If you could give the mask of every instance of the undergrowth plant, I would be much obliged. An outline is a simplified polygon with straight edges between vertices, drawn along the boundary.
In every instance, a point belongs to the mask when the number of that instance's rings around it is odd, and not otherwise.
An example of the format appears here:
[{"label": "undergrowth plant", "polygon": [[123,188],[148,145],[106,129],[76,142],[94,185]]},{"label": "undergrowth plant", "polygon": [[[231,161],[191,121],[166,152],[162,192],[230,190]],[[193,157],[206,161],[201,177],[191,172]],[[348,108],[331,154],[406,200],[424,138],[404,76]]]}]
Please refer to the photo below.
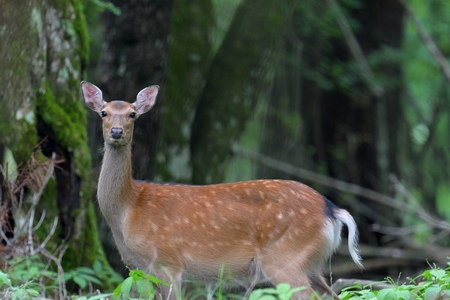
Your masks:
[{"label": "undergrowth plant", "polygon": [[71,296],[71,292],[67,290],[66,285],[71,283],[75,284],[75,287],[83,297],[77,297],[77,299],[88,299],[93,300],[108,297],[113,293],[100,293],[93,288],[94,284],[98,289],[104,285],[95,269],[103,268],[98,261],[93,268],[85,267],[79,267],[65,272],[62,270],[54,270],[51,265],[51,262],[46,262],[44,258],[39,255],[28,256],[23,255],[12,258],[7,265],[3,265],[0,274],[0,299],[20,299],[43,298],[74,298],[75,296]]},{"label": "undergrowth plant", "polygon": [[[77,285],[80,291],[79,295],[72,295],[67,291],[61,291],[61,273],[51,270],[48,263],[43,262],[38,256],[16,257],[6,271],[0,271],[0,299],[23,299],[57,297],[62,294],[67,299],[87,300],[106,299],[154,299],[156,295],[156,289],[159,284],[168,285],[161,280],[140,270],[131,270],[128,278],[122,281],[113,292],[102,293],[92,290],[92,284],[102,287],[102,283],[98,277],[97,272],[101,266],[98,262],[94,268],[80,267],[63,273],[62,280],[66,283],[71,281]],[[358,285],[345,288],[339,295],[342,300],[350,299],[355,300],[417,300],[421,299],[432,300],[450,299],[450,262],[448,267],[444,269],[435,267],[426,270],[418,276],[413,278],[408,278],[406,283],[400,284],[391,278],[382,281],[390,286],[377,290],[371,289],[372,284],[364,286]],[[188,299],[244,299],[242,295],[227,293],[225,281],[221,281],[209,289],[199,285],[194,287],[194,293],[185,291],[177,298]],[[288,284],[280,284],[273,288],[256,289],[248,294],[247,300],[283,300],[294,299],[296,293],[304,288],[292,287]],[[316,295],[314,299],[322,299]]]},{"label": "undergrowth plant", "polygon": [[[65,299],[72,298],[71,294],[91,295],[86,299],[96,299],[100,293],[96,290],[104,286],[105,278],[114,286],[122,281],[121,277],[106,270],[100,262],[96,261],[92,267],[80,266],[73,269],[64,270],[62,266],[63,257],[68,245],[62,244],[49,250],[48,243],[54,234],[58,223],[58,218],[55,218],[47,236],[43,239],[35,232],[42,224],[45,217],[45,212],[41,212],[41,217],[38,222],[34,217],[39,214],[36,209],[42,195],[43,191],[53,174],[55,166],[60,161],[53,156],[50,160],[39,155],[36,147],[26,165],[14,174],[11,169],[0,164],[0,175],[2,182],[0,197],[0,299],[20,299],[43,298]],[[10,226],[10,215],[18,217],[15,221],[15,226]],[[103,298],[108,295],[104,293]],[[66,287],[70,285],[70,290]]]},{"label": "undergrowth plant", "polygon": [[397,284],[392,278],[388,278],[383,282],[390,284],[391,287],[378,290],[371,290],[370,285],[364,286],[356,285],[344,289],[340,296],[342,300],[352,299],[371,300],[399,300],[401,299],[408,300],[412,299],[417,300],[422,299],[431,300],[450,299],[450,263],[448,263],[448,267],[444,269],[433,266],[415,278],[407,278],[408,282],[403,284]]},{"label": "undergrowth plant", "polygon": [[250,295],[248,299],[251,300],[287,300],[291,299],[293,295],[297,292],[306,289],[303,287],[291,288],[290,284],[284,283],[278,285],[274,288],[267,288],[254,290]]},{"label": "undergrowth plant", "polygon": [[[104,299],[151,299],[155,298],[158,285],[168,285],[161,280],[140,270],[130,270],[129,277],[124,280],[117,274],[112,274],[98,261],[94,263],[92,267],[81,266],[68,270],[64,270],[61,264],[66,247],[61,246],[51,254],[46,248],[46,243],[54,231],[41,243],[35,233],[34,219],[34,210],[44,187],[53,172],[54,161],[49,161],[38,167],[43,176],[33,176],[36,182],[37,190],[32,196],[32,202],[26,213],[28,220],[23,227],[25,232],[10,239],[0,230],[1,236],[6,245],[0,244],[0,299],[22,299],[45,298],[89,300]],[[370,300],[395,300],[399,299],[410,300],[426,299],[431,300],[450,299],[450,262],[445,269],[432,266],[417,277],[407,279],[406,283],[400,284],[389,277],[384,281],[389,287],[378,290],[372,289],[373,284],[365,286],[358,285],[349,287],[343,290],[340,295],[341,299]],[[193,290],[182,290],[182,295],[176,295],[180,299],[193,300],[198,298],[209,300],[239,299],[258,300],[286,300],[294,298],[296,292],[301,291],[304,287],[292,287],[288,284],[280,284],[272,288],[256,289],[250,292],[251,287],[244,296],[229,292],[227,288],[233,280],[223,267],[220,271],[218,280],[205,286],[192,282]],[[6,180],[6,191],[13,191],[11,195],[22,194],[15,191],[15,186],[22,188],[22,184],[13,183]],[[106,281],[114,285],[118,285],[114,291],[100,292]],[[4,178],[9,179],[5,172],[0,166]],[[315,299],[320,299],[318,295],[314,295]],[[66,286],[71,285],[70,292]],[[22,199],[16,203],[23,203]]]},{"label": "undergrowth plant", "polygon": [[156,291],[156,287],[161,284],[167,286],[168,284],[152,275],[150,275],[141,270],[131,270],[129,273],[129,277],[124,280],[112,293],[113,299],[122,299],[126,300],[136,296],[143,299],[154,299]]}]

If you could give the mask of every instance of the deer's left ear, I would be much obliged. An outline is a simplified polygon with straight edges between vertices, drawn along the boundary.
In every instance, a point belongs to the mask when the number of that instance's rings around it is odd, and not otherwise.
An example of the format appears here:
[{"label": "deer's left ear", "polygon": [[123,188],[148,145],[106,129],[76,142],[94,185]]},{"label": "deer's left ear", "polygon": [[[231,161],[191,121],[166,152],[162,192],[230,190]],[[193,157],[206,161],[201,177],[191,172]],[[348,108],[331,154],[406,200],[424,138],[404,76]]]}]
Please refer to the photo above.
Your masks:
[{"label": "deer's left ear", "polygon": [[154,85],[147,87],[140,91],[137,96],[136,100],[133,104],[135,108],[137,114],[140,115],[145,113],[151,109],[154,105],[155,104],[157,95],[159,90],[159,86],[155,85]]}]

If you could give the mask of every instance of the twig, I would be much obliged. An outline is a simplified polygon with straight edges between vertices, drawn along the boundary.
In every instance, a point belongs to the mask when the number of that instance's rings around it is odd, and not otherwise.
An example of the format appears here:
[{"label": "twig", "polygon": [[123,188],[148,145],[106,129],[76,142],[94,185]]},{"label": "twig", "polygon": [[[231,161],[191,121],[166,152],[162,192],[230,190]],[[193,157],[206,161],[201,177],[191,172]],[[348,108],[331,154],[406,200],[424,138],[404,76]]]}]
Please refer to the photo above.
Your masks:
[{"label": "twig", "polygon": [[46,215],[46,211],[44,210],[42,213],[40,218],[38,222],[33,228],[32,230],[35,231],[41,226],[44,220]]},{"label": "twig", "polygon": [[49,241],[53,235],[55,233],[58,222],[58,217],[55,217],[55,218],[52,225],[50,232],[45,239],[39,246],[36,250],[36,254],[37,253],[41,251],[45,248],[46,245]]},{"label": "twig", "polygon": [[416,17],[412,9],[405,0],[398,0],[404,7],[409,18],[416,29],[428,50],[431,53],[438,63],[444,74],[448,82],[450,82],[450,67],[446,59],[425,29]]},{"label": "twig", "polygon": [[6,235],[1,227],[0,228],[0,235],[3,240],[4,241],[5,241],[7,246],[11,245],[11,241],[10,240]]},{"label": "twig", "polygon": [[[364,244],[360,245],[361,252],[364,253],[364,266],[365,272],[369,272],[375,270],[392,267],[415,266],[424,266],[428,260],[443,267],[447,265],[448,258],[449,248],[431,244],[422,245],[407,237],[405,237],[398,241],[395,246],[386,246],[381,247],[377,246],[372,246]],[[359,273],[359,268],[352,262],[347,260],[347,262],[334,264],[331,271],[341,277],[350,274]],[[347,256],[348,250],[348,246],[344,243],[337,251],[338,255]]]},{"label": "twig", "polygon": [[391,176],[390,178],[393,183],[395,190],[405,196],[406,199],[415,206],[414,210],[417,216],[428,223],[433,227],[448,231],[448,227],[450,227],[450,224],[444,221],[436,219],[426,212],[421,206],[417,200],[412,195],[400,182],[396,176]]},{"label": "twig", "polygon": [[29,218],[28,219],[28,241],[27,245],[30,253],[35,255],[36,251],[34,250],[33,239],[33,226],[35,211],[35,209],[48,182],[53,174],[56,154],[54,153],[53,153],[45,176],[41,183],[41,185],[38,190],[34,193],[31,201],[30,214]]},{"label": "twig", "polygon": [[417,202],[414,203],[415,207],[403,203],[394,198],[372,190],[362,187],[358,185],[346,182],[298,167],[289,164],[269,157],[251,150],[235,145],[233,147],[234,153],[248,158],[261,164],[279,171],[332,188],[344,192],[359,196],[401,211],[407,211],[427,222],[435,228],[450,232],[450,224],[444,221],[438,220],[427,213],[422,209],[418,209],[419,207]]},{"label": "twig", "polygon": [[64,271],[61,262],[62,262],[62,258],[64,254],[68,247],[67,243],[66,245],[64,245],[60,252],[58,256],[58,258],[44,248],[42,249],[41,253],[54,262],[57,266],[58,274],[59,294],[59,298],[62,299],[67,299],[67,292],[65,284],[64,275]]},{"label": "twig", "polygon": [[379,290],[392,287],[392,285],[384,282],[374,281],[370,280],[350,279],[339,279],[334,283],[332,284],[331,289],[337,294],[338,294],[345,288],[353,286],[358,285],[362,287],[368,286],[372,290]]}]

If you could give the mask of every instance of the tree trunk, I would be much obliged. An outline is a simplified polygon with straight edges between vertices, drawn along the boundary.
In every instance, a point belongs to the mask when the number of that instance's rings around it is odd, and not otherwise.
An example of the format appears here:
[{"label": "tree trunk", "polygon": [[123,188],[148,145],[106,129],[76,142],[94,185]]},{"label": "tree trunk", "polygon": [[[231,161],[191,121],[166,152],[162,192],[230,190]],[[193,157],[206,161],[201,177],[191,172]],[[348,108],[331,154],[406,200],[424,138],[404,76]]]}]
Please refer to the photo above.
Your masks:
[{"label": "tree trunk", "polygon": [[247,121],[252,114],[259,97],[265,97],[269,87],[271,72],[282,37],[280,34],[286,26],[289,14],[290,0],[281,1],[266,0],[258,1],[244,0],[238,7],[226,36],[212,63],[206,84],[193,122],[191,142],[192,182],[196,184],[215,183],[223,181],[224,173],[227,162],[231,155],[231,149],[233,142],[237,140],[245,127]]},{"label": "tree trunk", "polygon": [[[109,101],[121,99],[130,102],[134,101],[138,92],[142,89],[153,84],[160,85],[161,89],[155,106],[150,113],[142,115],[135,124],[133,142],[133,178],[149,180],[155,175],[156,155],[156,150],[159,133],[160,108],[163,101],[167,70],[168,37],[172,6],[172,1],[133,0],[129,1],[113,0],[112,3],[121,10],[121,14],[117,16],[111,13],[105,13],[104,18],[105,29],[103,51],[97,71],[98,77],[91,80],[103,90],[105,100]],[[126,274],[127,270],[121,261],[115,245],[105,221],[102,217],[100,224],[102,242],[110,262],[116,270]],[[95,119],[90,119],[90,125],[93,135],[93,149],[103,149],[103,142],[100,119],[94,115]],[[101,163],[101,151],[96,151],[96,162]]]},{"label": "tree trunk", "polygon": [[54,240],[47,246],[50,250],[64,240],[69,246],[63,260],[64,267],[68,270],[81,265],[91,266],[95,260],[103,261],[105,269],[109,268],[98,239],[96,223],[91,194],[92,185],[90,153],[87,144],[85,107],[81,99],[79,83],[88,57],[88,40],[85,22],[79,1],[23,1],[15,2],[0,0],[0,19],[2,23],[0,55],[0,67],[2,71],[0,75],[0,103],[2,107],[0,111],[0,152],[10,149],[17,164],[24,165],[36,144],[42,140],[42,154],[50,157],[54,151],[64,162],[58,165],[55,174],[56,186],[49,185],[38,206],[38,213],[46,210],[46,217],[38,235],[46,236],[55,216],[59,216],[59,239]]},{"label": "tree trunk", "polygon": [[158,151],[158,174],[164,181],[190,182],[192,173],[189,161],[189,143],[191,136],[191,126],[206,80],[207,72],[209,68],[212,55],[214,20],[214,10],[212,1],[206,0],[175,1],[172,17],[169,50],[169,71],[166,92],[167,101],[162,104],[161,127],[161,138]]},{"label": "tree trunk", "polygon": [[167,68],[168,60],[167,56],[169,28],[172,8],[172,1],[133,0],[129,1],[110,1],[122,11],[119,17],[109,12],[105,16],[105,39],[98,74],[99,87],[104,91],[104,96],[107,101],[120,99],[132,102],[136,99],[137,93],[142,89],[152,84],[160,85],[162,89],[158,97],[157,103],[152,112],[141,117],[135,126],[133,144],[133,165],[134,177],[138,179],[151,179],[155,174],[155,158],[159,127],[160,106],[164,99],[164,91],[167,74]]}]

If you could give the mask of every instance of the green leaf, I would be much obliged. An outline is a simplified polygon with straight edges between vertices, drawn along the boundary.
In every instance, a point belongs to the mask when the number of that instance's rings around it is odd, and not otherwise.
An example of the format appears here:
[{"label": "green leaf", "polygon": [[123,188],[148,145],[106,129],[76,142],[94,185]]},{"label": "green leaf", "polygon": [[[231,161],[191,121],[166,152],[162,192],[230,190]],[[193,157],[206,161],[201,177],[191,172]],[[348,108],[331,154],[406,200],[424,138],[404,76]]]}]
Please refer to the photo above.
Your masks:
[{"label": "green leaf", "polygon": [[5,273],[0,270],[0,287],[4,285],[5,284],[11,287],[11,280],[9,279],[9,275]]},{"label": "green leaf", "polygon": [[380,290],[377,296],[377,300],[387,300],[396,299],[396,296],[394,290],[391,288],[387,288],[389,289],[384,289]]},{"label": "green leaf", "polygon": [[87,281],[82,277],[81,276],[77,276],[73,278],[73,280],[81,289],[85,289],[87,285]]},{"label": "green leaf", "polygon": [[144,272],[142,270],[138,269],[134,270],[131,270],[129,274],[129,277],[135,278],[137,280],[142,279],[144,275]]},{"label": "green leaf", "polygon": [[250,293],[248,300],[255,300],[260,299],[260,297],[265,293],[260,289],[256,290],[255,290]]},{"label": "green leaf", "polygon": [[412,299],[413,297],[413,295],[411,291],[409,290],[400,290],[396,292],[397,297],[396,298],[400,300],[400,299],[407,300]]},{"label": "green leaf", "polygon": [[113,292],[113,299],[128,299],[130,294],[131,289],[134,282],[134,278],[130,277],[127,277]]},{"label": "green leaf", "polygon": [[290,284],[286,283],[280,283],[282,284],[278,284],[276,288],[277,293],[285,293],[289,292],[291,288]]},{"label": "green leaf", "polygon": [[169,286],[169,283],[165,282],[166,281],[161,280],[154,276],[153,275],[145,274],[145,279],[153,283],[158,285],[161,284],[167,286]]},{"label": "green leaf", "polygon": [[113,299],[117,299],[120,295],[122,290],[122,284],[120,284],[114,289],[113,294]]},{"label": "green leaf", "polygon": [[97,277],[86,274],[81,274],[83,275],[79,275],[81,276],[88,281],[89,281],[98,285],[102,286],[103,284]]},{"label": "green leaf", "polygon": [[278,298],[272,295],[264,295],[258,298],[254,298],[256,299],[261,300],[278,300]]},{"label": "green leaf", "polygon": [[265,288],[261,290],[263,291],[263,292],[267,294],[277,294],[277,290],[273,288]]},{"label": "green leaf", "polygon": [[69,271],[69,272],[64,273],[64,280],[67,281],[71,280],[74,276],[74,272],[73,271]]},{"label": "green leaf", "polygon": [[438,280],[442,279],[446,274],[445,270],[439,269],[432,269],[431,271],[430,269],[430,274],[436,278]]},{"label": "green leaf", "polygon": [[[87,300],[93,300],[108,299],[112,296],[114,295],[112,293],[108,293],[106,294],[100,294],[87,298]],[[76,299],[78,300],[78,298]]]},{"label": "green leaf", "polygon": [[93,275],[96,275],[96,273],[93,269],[86,267],[79,267],[74,270],[78,273],[81,273]]},{"label": "green leaf", "polygon": [[441,288],[437,286],[432,286],[434,287],[430,287],[424,292],[425,299],[429,300],[438,299],[438,297],[441,291]]},{"label": "green leaf", "polygon": [[101,263],[99,262],[101,261],[96,260],[93,264],[93,269],[96,273],[97,274],[102,272],[103,267]]}]

